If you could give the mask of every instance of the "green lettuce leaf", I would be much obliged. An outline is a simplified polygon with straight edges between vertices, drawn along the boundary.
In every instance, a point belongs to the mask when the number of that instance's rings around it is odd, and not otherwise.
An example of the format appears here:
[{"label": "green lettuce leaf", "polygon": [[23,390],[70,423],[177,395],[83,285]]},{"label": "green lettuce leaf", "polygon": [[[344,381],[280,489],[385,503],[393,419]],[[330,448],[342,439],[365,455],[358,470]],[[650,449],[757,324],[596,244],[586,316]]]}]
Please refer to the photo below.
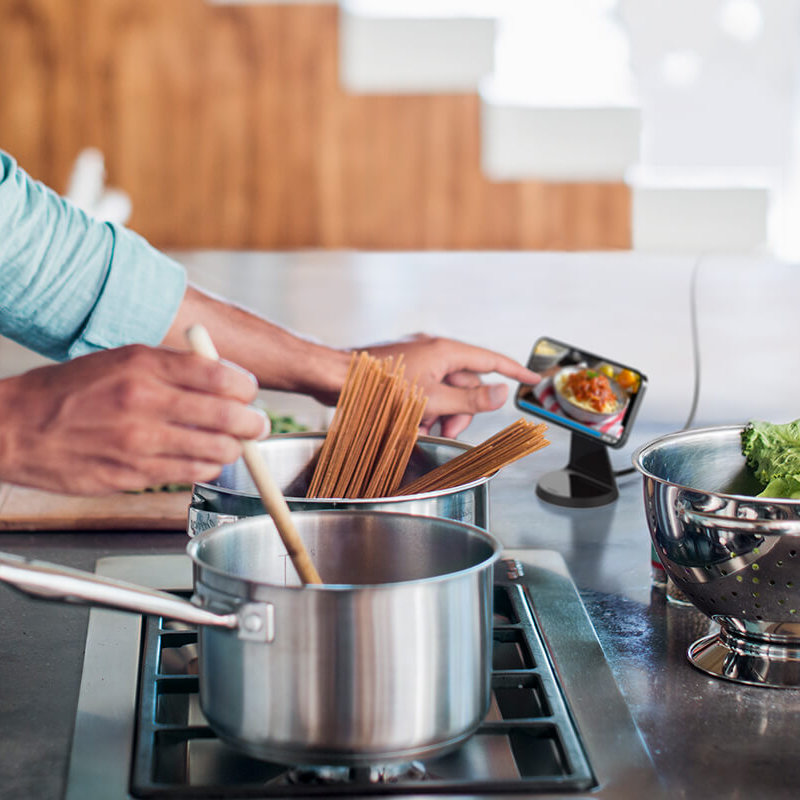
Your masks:
[{"label": "green lettuce leaf", "polygon": [[776,424],[760,421],[752,421],[742,430],[742,452],[759,482],[766,488],[757,496],[800,499],[800,420],[782,424]]},{"label": "green lettuce leaf", "polygon": [[772,480],[758,496],[768,498],[800,499],[800,479],[792,477],[777,477]]}]

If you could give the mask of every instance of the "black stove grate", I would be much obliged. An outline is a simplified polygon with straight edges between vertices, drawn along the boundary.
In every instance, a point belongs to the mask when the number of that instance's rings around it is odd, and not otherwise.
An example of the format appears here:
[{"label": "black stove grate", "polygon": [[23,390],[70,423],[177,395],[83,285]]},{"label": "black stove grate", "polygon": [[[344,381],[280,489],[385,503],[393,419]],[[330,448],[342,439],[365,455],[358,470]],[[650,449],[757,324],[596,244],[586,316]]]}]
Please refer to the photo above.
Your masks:
[{"label": "black stove grate", "polygon": [[495,587],[491,710],[477,732],[455,752],[424,762],[424,779],[392,782],[319,785],[289,782],[287,766],[252,759],[219,740],[205,721],[199,707],[197,675],[191,674],[197,647],[197,631],[156,617],[146,617],[140,678],[135,755],[131,779],[131,795],[140,798],[258,798],[326,795],[437,794],[504,792],[586,791],[597,785],[528,604],[527,595],[519,585],[497,583]]}]

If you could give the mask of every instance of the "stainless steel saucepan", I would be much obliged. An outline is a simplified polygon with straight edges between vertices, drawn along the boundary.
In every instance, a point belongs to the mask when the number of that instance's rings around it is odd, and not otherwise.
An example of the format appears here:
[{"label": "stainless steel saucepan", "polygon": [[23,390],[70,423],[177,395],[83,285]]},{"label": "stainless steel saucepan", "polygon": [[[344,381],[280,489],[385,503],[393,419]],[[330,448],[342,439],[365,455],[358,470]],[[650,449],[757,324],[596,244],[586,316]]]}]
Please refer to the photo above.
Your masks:
[{"label": "stainless steel saucepan", "polygon": [[[490,520],[489,497],[489,476],[467,484],[449,489],[409,496],[366,499],[305,498],[317,455],[325,439],[324,431],[273,435],[258,443],[260,454],[283,493],[292,511],[347,510],[376,510],[448,518],[488,529]],[[188,532],[191,537],[204,530],[251,516],[264,514],[264,507],[244,462],[240,459],[224,468],[216,481],[194,484],[188,519]],[[419,436],[403,480],[407,483],[470,449],[471,445],[451,439],[428,436]]]},{"label": "stainless steel saucepan", "polygon": [[321,511],[292,513],[298,530],[325,584],[302,586],[270,518],[262,515],[203,532],[188,543],[187,552],[194,563],[194,593],[191,602],[177,596],[10,555],[0,554],[0,580],[34,596],[165,616],[199,626],[199,675],[201,708],[217,735],[252,756],[284,764],[375,765],[429,757],[457,746],[475,730],[487,712],[490,699],[493,593],[492,568],[501,551],[499,542],[483,529],[450,520],[384,512]]}]

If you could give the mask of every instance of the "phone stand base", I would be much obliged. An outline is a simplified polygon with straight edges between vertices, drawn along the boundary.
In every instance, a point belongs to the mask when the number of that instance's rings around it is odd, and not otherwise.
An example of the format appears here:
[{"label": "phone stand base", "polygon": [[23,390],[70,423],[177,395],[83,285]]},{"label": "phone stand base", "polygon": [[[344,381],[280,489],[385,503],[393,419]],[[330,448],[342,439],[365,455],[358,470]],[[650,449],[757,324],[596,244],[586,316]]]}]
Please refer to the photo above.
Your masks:
[{"label": "phone stand base", "polygon": [[604,505],[615,501],[619,495],[615,477],[609,459],[606,445],[583,436],[572,434],[569,462],[563,469],[547,473],[540,478],[536,488],[537,495],[544,501],[561,506],[585,508]]}]

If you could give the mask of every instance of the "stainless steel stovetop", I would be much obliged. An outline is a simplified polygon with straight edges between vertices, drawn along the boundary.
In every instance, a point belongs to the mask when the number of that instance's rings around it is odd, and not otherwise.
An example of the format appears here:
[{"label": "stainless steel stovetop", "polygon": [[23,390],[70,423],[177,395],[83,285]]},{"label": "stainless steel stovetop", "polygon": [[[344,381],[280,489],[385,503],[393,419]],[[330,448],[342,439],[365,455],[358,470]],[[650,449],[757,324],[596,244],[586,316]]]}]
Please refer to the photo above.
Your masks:
[{"label": "stainless steel stovetop", "polygon": [[[655,772],[561,556],[554,552],[538,550],[507,550],[496,571],[492,700],[490,712],[478,731],[456,752],[424,763],[341,774],[341,770],[325,770],[323,783],[301,770],[254,760],[221,743],[207,725],[199,707],[194,661],[197,631],[167,620],[101,609],[91,610],[65,800],[128,800],[132,798],[207,798],[282,797],[343,794],[353,798],[389,794],[420,798],[436,795],[483,797],[496,796],[654,798],[662,796]],[[191,563],[185,555],[113,557],[97,562],[97,573],[174,592],[191,592]]]}]

